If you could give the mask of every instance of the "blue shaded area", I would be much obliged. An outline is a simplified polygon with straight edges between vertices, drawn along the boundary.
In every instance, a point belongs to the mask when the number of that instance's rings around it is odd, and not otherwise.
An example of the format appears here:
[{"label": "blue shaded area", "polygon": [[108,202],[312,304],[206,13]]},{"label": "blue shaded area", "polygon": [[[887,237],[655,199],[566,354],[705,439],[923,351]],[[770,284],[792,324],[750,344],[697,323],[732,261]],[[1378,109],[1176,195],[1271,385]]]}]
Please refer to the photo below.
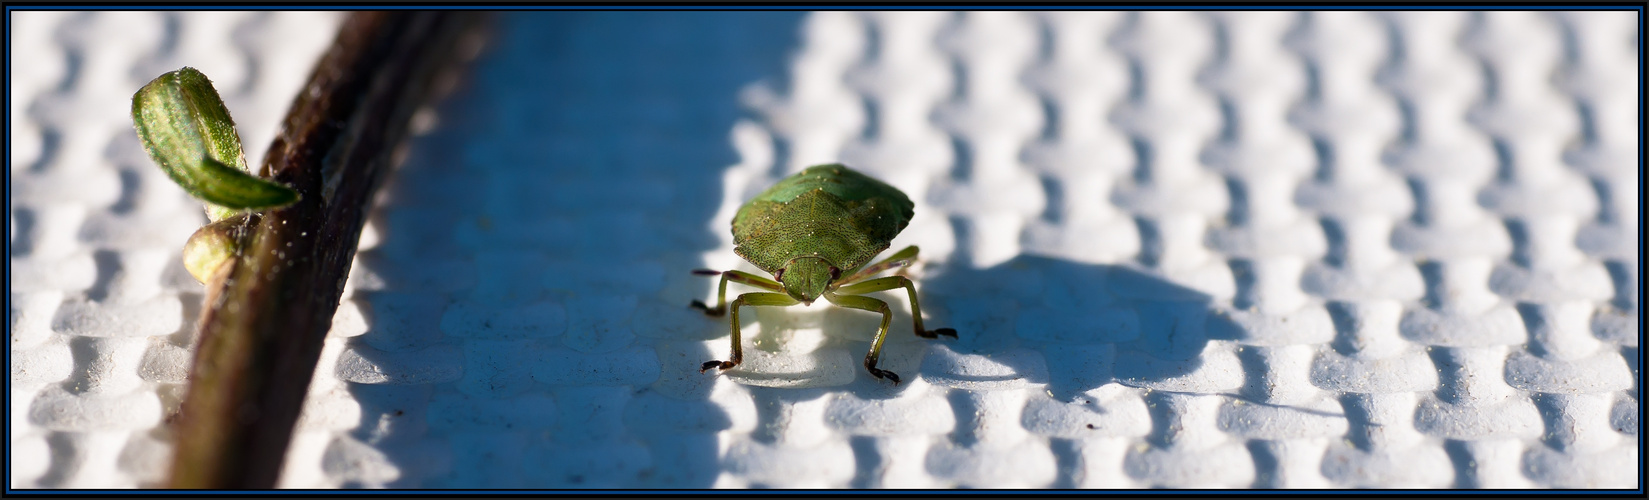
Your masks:
[{"label": "blue shaded area", "polygon": [[[380,283],[357,282],[371,331],[350,341],[351,351],[391,381],[422,363],[461,362],[463,374],[402,390],[380,385],[349,384],[363,412],[351,438],[370,443],[402,471],[399,479],[348,485],[421,488],[705,488],[719,475],[714,424],[698,432],[662,433],[633,427],[652,418],[621,412],[636,397],[668,412],[692,410],[708,423],[727,420],[715,406],[649,393],[665,365],[644,336],[657,334],[630,321],[638,307],[687,311],[688,295],[666,289],[704,264],[700,256],[720,243],[712,219],[722,200],[722,172],[739,161],[729,136],[742,112],[737,93],[751,83],[786,75],[787,51],[795,49],[802,12],[516,12],[497,14],[494,35],[457,92],[440,104],[436,129],[412,143],[406,163],[385,188],[381,245],[362,252],[361,263]],[[689,367],[712,355],[697,347]],[[349,459],[331,449],[324,461]]]}]

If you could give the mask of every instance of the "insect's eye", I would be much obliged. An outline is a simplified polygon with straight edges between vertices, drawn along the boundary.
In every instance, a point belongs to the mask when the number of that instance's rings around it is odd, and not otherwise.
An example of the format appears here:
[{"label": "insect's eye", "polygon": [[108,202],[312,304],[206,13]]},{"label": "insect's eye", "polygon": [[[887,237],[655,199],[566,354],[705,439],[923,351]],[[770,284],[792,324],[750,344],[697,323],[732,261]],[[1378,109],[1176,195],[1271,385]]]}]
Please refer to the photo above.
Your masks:
[{"label": "insect's eye", "polygon": [[783,267],[773,274],[776,281],[783,282],[783,275],[785,270]]},{"label": "insect's eye", "polygon": [[830,266],[829,270],[831,277],[831,281],[837,281],[840,277],[840,270],[834,266]]}]

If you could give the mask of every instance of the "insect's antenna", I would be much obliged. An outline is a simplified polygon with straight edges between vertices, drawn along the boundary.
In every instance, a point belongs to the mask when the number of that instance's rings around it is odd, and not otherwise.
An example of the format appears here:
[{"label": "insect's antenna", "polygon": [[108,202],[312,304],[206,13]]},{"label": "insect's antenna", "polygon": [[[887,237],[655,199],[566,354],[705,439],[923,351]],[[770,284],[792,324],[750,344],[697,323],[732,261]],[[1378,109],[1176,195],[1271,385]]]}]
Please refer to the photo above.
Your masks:
[{"label": "insect's antenna", "polygon": [[722,272],[713,270],[705,269],[696,269],[691,271],[693,275],[708,276],[713,276],[722,274]]}]

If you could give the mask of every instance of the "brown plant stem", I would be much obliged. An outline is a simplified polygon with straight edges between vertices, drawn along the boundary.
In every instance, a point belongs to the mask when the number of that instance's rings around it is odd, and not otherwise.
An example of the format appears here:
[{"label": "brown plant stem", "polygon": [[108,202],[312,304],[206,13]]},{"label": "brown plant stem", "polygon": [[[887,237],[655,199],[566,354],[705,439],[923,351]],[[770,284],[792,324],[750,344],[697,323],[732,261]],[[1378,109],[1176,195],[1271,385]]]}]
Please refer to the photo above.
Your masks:
[{"label": "brown plant stem", "polygon": [[199,342],[187,394],[174,425],[176,444],[170,488],[256,489],[274,486],[343,288],[374,193],[391,167],[394,149],[407,137],[412,114],[432,98],[438,77],[454,68],[462,47],[479,32],[481,14],[469,12],[393,12],[353,12],[343,23],[332,47],[324,54],[292,106],[262,168],[261,175],[300,190],[299,203],[251,218],[244,253],[209,283],[206,304],[199,320]]}]

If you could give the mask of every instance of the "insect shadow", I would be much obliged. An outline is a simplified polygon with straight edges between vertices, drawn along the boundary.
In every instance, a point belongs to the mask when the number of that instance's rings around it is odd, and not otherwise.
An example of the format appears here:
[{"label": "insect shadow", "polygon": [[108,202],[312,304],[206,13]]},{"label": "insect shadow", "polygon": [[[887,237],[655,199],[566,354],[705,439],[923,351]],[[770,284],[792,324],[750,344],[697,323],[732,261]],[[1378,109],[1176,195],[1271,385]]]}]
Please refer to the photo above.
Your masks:
[{"label": "insect shadow", "polygon": [[[941,454],[951,446],[971,448],[989,425],[986,393],[999,390],[1025,390],[1043,383],[1057,404],[1080,405],[1101,413],[1106,411],[1089,392],[1111,383],[1140,388],[1172,388],[1177,377],[1193,376],[1202,365],[1201,357],[1210,340],[1229,337],[1235,324],[1213,312],[1212,297],[1130,266],[1089,264],[1048,257],[1024,255],[982,270],[955,265],[930,267],[917,282],[928,323],[956,328],[959,338],[934,341],[912,336],[907,316],[895,315],[886,358],[890,366],[946,391],[943,404],[922,407],[936,412],[948,407],[955,427],[932,452]],[[914,385],[893,385],[861,373],[853,356],[874,331],[875,315],[835,307],[826,309],[817,323],[826,333],[825,347],[811,352],[805,370],[788,373],[750,373],[789,366],[782,362],[724,373],[746,387],[755,400],[755,430],[747,447],[773,446],[804,427],[796,425],[796,408],[841,396],[864,401],[897,399]],[[845,429],[855,461],[850,487],[877,487],[887,463],[877,439]],[[1080,475],[1081,451],[1068,439],[1056,438],[1050,443],[1057,465],[1056,487],[1073,487]],[[753,345],[788,342],[785,322],[804,312],[770,307],[773,312],[758,319],[764,331],[750,340]],[[853,413],[826,409],[827,419],[857,420]],[[834,374],[852,379],[832,381]],[[774,386],[775,380],[794,385]],[[762,348],[746,350],[761,355]]]},{"label": "insect shadow", "polygon": [[[932,321],[956,327],[960,338],[944,348],[959,355],[986,356],[1011,368],[1015,375],[1033,383],[1046,382],[1053,397],[1066,402],[1076,400],[1083,393],[1113,382],[1135,387],[1148,387],[1195,372],[1201,365],[1200,356],[1210,339],[1222,337],[1236,325],[1222,316],[1211,313],[1211,296],[1128,266],[1083,263],[1042,256],[1022,255],[984,270],[953,266],[931,269],[923,283],[924,305],[931,303],[937,317]],[[954,378],[942,372],[945,362],[924,362],[923,376],[932,379]]]},{"label": "insect shadow", "polygon": [[[959,332],[960,340],[929,352],[921,370],[924,378],[955,387],[947,395],[957,424],[950,441],[966,448],[989,423],[979,421],[977,386],[955,372],[959,359],[990,360],[1008,369],[996,379],[1022,378],[1025,382],[1044,383],[1052,405],[1078,405],[1102,416],[1109,412],[1090,391],[1112,383],[1138,388],[1171,388],[1174,379],[1191,375],[1202,366],[1201,355],[1211,339],[1227,337],[1235,325],[1223,316],[1212,313],[1211,296],[1127,265],[1090,264],[1049,257],[1024,254],[983,270],[954,265],[931,269],[924,281],[924,305],[932,304],[936,322],[951,325]],[[1078,485],[1084,459],[1072,440],[1058,437],[1049,440],[1057,471],[1052,488],[1070,488]],[[860,470],[861,478],[874,471]]]}]

